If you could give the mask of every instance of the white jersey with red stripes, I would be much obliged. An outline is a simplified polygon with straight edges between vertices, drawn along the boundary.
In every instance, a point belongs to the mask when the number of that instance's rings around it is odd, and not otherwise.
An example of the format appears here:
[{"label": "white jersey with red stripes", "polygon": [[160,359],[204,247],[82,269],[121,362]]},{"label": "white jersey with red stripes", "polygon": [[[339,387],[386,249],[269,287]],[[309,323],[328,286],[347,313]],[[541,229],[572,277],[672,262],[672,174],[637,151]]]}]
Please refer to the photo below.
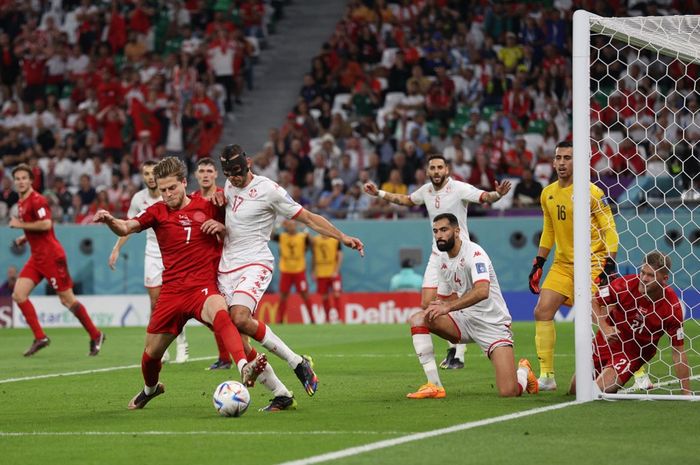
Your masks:
[{"label": "white jersey with red stripes", "polygon": [[287,191],[276,183],[265,177],[254,175],[249,184],[242,188],[236,188],[227,179],[224,189],[224,193],[227,202],[226,209],[226,235],[219,267],[219,273],[228,273],[241,267],[255,263],[265,264],[271,268],[274,258],[268,244],[275,221],[278,214],[288,219],[292,219],[302,212],[303,207],[291,198]]},{"label": "white jersey with red stripes", "polygon": [[[162,201],[160,194],[155,198],[150,195],[148,188],[145,188],[135,193],[131,200],[129,209],[127,214],[128,218],[134,218],[140,213],[155,203]],[[149,257],[161,259],[161,253],[156,236],[155,231],[150,227],[146,232],[146,240],[145,255],[149,256]]]},{"label": "white jersey with red stripes", "polygon": [[466,308],[462,311],[484,322],[497,325],[502,324],[510,325],[512,319],[504,299],[491,261],[482,247],[475,243],[463,240],[459,253],[452,259],[447,253],[440,253],[439,260],[438,296],[446,297],[455,294],[460,298],[473,288],[476,282],[487,281],[490,285],[489,297],[474,305]]}]

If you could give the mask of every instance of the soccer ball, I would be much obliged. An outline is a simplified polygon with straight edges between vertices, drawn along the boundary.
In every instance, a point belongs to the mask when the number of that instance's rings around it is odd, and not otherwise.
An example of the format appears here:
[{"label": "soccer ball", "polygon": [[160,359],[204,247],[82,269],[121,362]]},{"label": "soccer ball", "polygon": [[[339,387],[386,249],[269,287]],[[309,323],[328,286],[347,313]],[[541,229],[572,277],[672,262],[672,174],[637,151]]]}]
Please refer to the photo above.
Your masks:
[{"label": "soccer ball", "polygon": [[213,395],[213,405],[221,416],[230,417],[238,417],[244,414],[250,403],[250,394],[246,387],[241,383],[237,381],[225,381],[216,388]]}]

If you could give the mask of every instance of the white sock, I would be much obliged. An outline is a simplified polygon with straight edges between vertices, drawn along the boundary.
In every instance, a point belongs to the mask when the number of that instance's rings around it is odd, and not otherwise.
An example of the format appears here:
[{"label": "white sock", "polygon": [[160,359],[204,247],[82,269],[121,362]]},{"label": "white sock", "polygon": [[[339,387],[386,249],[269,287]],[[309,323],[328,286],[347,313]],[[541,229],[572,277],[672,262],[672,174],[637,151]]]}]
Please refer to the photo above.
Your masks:
[{"label": "white sock", "polygon": [[422,366],[429,382],[437,386],[442,386],[438,373],[437,365],[435,361],[434,350],[432,339],[430,334],[413,334],[412,338],[415,351]]},{"label": "white sock", "polygon": [[242,359],[237,362],[237,366],[239,373],[242,373],[242,370],[244,366],[248,363],[246,359]]},{"label": "white sock", "polygon": [[454,346],[456,350],[455,357],[455,358],[460,360],[462,362],[466,361],[465,360],[466,344],[457,344]]},{"label": "white sock", "polygon": [[459,345],[458,344],[454,344],[454,343],[448,341],[448,349],[455,348]]},{"label": "white sock", "polygon": [[151,387],[148,386],[144,386],[144,393],[149,396],[156,392],[157,388],[157,383],[156,385]]},{"label": "white sock", "polygon": [[258,376],[257,381],[264,385],[267,389],[271,391],[275,397],[282,396],[288,397],[292,397],[291,393],[276,375],[271,365],[268,363],[265,368],[263,372]]},{"label": "white sock", "polygon": [[302,357],[294,352],[273,332],[269,326],[267,326],[264,338],[260,343],[269,351],[286,361],[292,369],[296,368],[298,364],[302,362]]},{"label": "white sock", "polygon": [[176,338],[176,342],[178,346],[183,345],[187,345],[187,342],[185,329],[184,326],[181,332]]},{"label": "white sock", "polygon": [[524,392],[526,391],[527,385],[528,372],[527,368],[523,367],[519,367],[516,371],[517,380],[523,391]]}]

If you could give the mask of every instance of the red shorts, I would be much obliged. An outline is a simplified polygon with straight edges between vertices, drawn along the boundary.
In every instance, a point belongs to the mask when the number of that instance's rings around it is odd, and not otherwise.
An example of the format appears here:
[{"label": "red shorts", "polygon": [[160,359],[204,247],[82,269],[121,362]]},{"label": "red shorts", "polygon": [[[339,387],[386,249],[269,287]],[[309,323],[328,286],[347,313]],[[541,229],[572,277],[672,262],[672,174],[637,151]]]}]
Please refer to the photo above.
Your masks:
[{"label": "red shorts", "polygon": [[27,278],[31,280],[36,284],[40,283],[42,279],[46,279],[51,287],[57,292],[62,292],[73,288],[73,282],[70,276],[65,256],[60,256],[50,260],[43,261],[39,263],[35,260],[34,256],[30,256],[30,258],[21,271],[19,277]]},{"label": "red shorts", "polygon": [[616,341],[606,341],[600,330],[596,334],[593,347],[593,358],[594,368],[597,377],[605,367],[611,367],[616,371],[620,385],[624,385],[633,375],[637,371],[649,360],[653,358],[656,352],[656,347],[650,346],[642,349],[638,343],[634,341],[629,341],[624,343]]},{"label": "red shorts", "polygon": [[297,291],[304,292],[308,290],[308,283],[306,277],[306,271],[301,271],[303,272],[291,273],[281,272],[280,279],[280,292],[288,293],[291,289],[293,284],[297,290]]},{"label": "red shorts", "polygon": [[180,333],[188,320],[194,318],[207,326],[212,327],[202,320],[201,314],[206,300],[213,295],[220,295],[216,283],[210,285],[183,289],[173,289],[163,286],[155,307],[151,315],[147,329],[147,333],[158,334],[171,334],[176,335]]},{"label": "red shorts", "polygon": [[317,278],[317,293],[325,295],[331,290],[336,293],[341,292],[342,288],[342,281],[341,276],[339,273],[337,276],[333,277]]}]

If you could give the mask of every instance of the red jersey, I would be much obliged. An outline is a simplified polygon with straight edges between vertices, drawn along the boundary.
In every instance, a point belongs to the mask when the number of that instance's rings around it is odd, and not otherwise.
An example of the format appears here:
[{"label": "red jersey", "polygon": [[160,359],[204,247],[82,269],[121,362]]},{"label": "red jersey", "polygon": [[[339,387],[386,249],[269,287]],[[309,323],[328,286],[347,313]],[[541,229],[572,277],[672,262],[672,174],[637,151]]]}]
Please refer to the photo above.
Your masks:
[{"label": "red jersey", "polygon": [[221,245],[214,235],[203,234],[200,227],[205,221],[220,216],[219,209],[207,200],[200,197],[192,199],[187,206],[179,210],[170,210],[164,202],[157,202],[141,212],[135,219],[141,224],[141,231],[150,227],[155,231],[162,257],[164,267],[163,278],[163,287],[179,288],[205,287],[216,281]]},{"label": "red jersey", "polygon": [[676,347],[682,347],[684,338],[682,326],[683,318],[683,311],[679,300],[674,291],[669,287],[664,288],[664,297],[654,303],[639,291],[639,277],[635,275],[626,275],[612,281],[608,287],[601,288],[596,295],[600,304],[609,306],[608,322],[616,327],[619,332],[619,338],[623,343],[634,340],[644,352],[656,352],[656,347],[661,336],[665,333],[669,336],[672,345]]},{"label": "red jersey", "polygon": [[[32,256],[36,262],[40,263],[44,261],[49,261],[53,263],[57,257],[65,257],[65,252],[55,235],[53,226],[47,231],[33,231],[25,230],[25,234],[30,246]],[[18,201],[19,217],[23,222],[33,222],[43,220],[51,220],[51,210],[45,197],[33,190],[32,192],[26,199]]]}]

